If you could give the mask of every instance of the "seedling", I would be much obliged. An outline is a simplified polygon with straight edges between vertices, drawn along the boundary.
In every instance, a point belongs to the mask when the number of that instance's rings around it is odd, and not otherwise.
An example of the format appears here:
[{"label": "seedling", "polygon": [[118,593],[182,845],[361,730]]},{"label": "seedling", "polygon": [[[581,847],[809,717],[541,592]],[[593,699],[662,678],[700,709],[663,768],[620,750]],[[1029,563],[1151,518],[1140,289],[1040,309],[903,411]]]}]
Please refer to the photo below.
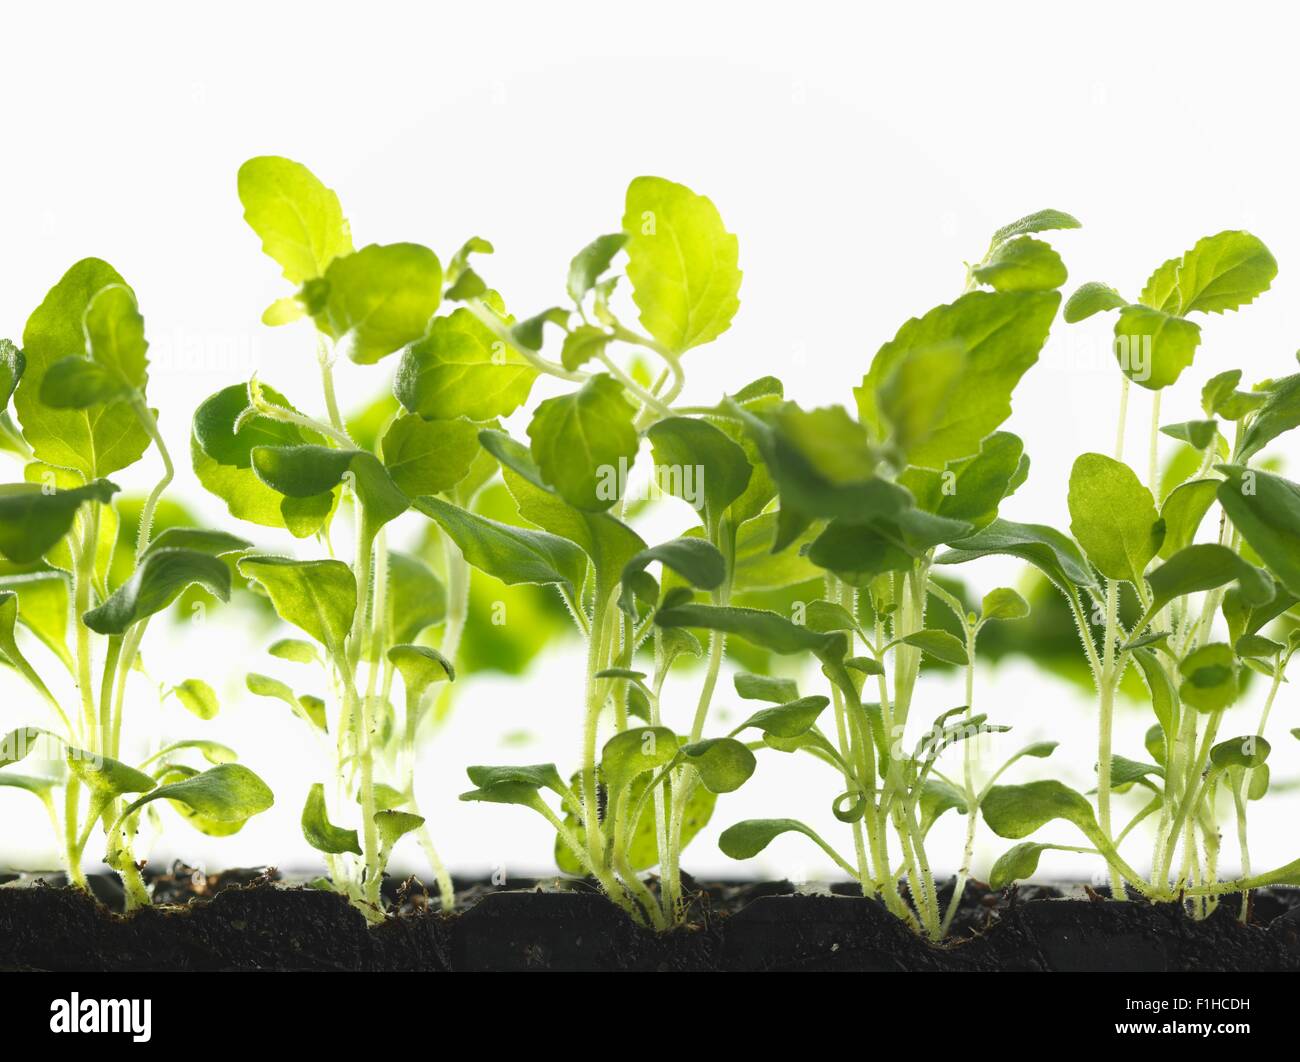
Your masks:
[{"label": "seedling", "polygon": [[[416,835],[430,862],[445,909],[454,903],[452,884],[418,806],[414,775],[417,741],[439,686],[454,679],[454,661],[465,619],[467,570],[456,551],[448,549],[442,579],[419,558],[388,548],[387,526],[412,508],[412,499],[452,498],[467,506],[494,467],[477,446],[477,426],[446,405],[419,415],[392,411],[369,448],[356,442],[339,409],[332,370],[338,356],[371,365],[426,338],[444,294],[466,267],[456,258],[445,273],[435,252],[411,242],[356,248],[337,196],[302,165],[279,157],[258,157],[241,166],[237,185],[247,221],[295,290],[266,309],[262,321],[274,327],[309,317],[314,325],[325,417],[303,415],[279,392],[257,378],[223,389],[201,404],[194,417],[192,455],[196,474],[236,517],[318,542],[326,555],[315,560],[248,552],[239,562],[239,571],[265,594],[280,617],[310,637],[281,639],[268,648],[272,657],[314,668],[325,696],[296,692],[285,682],[256,672],[246,676],[252,694],[282,700],[334,757],[334,778],[314,784],[305,795],[302,822],[304,837],[325,855],[330,874],[322,884],[346,895],[373,921],[383,920],[380,886],[394,846],[407,833]],[[474,385],[473,357],[448,367],[461,402],[481,409],[500,401]],[[341,500],[351,512],[351,560],[335,558],[330,533]],[[390,698],[399,675],[404,689],[403,711],[394,710]],[[435,624],[443,627],[438,647],[417,642]]]},{"label": "seedling", "polygon": [[[94,258],[76,262],[28,319],[21,348],[0,340],[0,426],[4,449],[22,464],[24,481],[0,487],[0,551],[8,565],[0,584],[0,659],[20,674],[32,692],[31,709],[46,709],[48,716],[0,737],[0,785],[28,791],[45,806],[73,885],[86,889],[85,853],[97,828],[105,836],[106,860],[122,876],[128,910],[151,902],[134,849],[142,812],[163,798],[196,828],[214,835],[230,834],[273,803],[270,789],[224,745],[199,738],[170,742],[133,766],[123,760],[128,674],[144,667],[141,649],[149,621],[195,584],[224,602],[230,595],[231,573],[225,557],[247,544],[221,532],[173,528],[153,535],[154,512],[173,475],[172,463],[147,400],[148,364],[144,324],[133,292],[110,264]],[[140,460],[152,446],[164,471],[142,506],[136,542],[119,543],[116,486],[108,477]],[[167,692],[201,719],[219,710],[214,693],[202,679],[187,679]],[[112,564],[118,552],[130,554],[124,566]],[[193,767],[196,756],[213,767]],[[17,424],[7,411],[12,398]]]},{"label": "seedling", "polygon": [[[1266,796],[1270,785],[1267,723],[1288,662],[1300,645],[1293,629],[1276,642],[1260,633],[1296,605],[1300,589],[1300,486],[1256,466],[1263,449],[1300,422],[1300,374],[1262,382],[1249,391],[1240,391],[1241,369],[1215,375],[1201,392],[1204,420],[1161,425],[1161,397],[1191,363],[1201,339],[1196,315],[1238,310],[1268,290],[1278,266],[1264,244],[1247,232],[1225,230],[1157,268],[1134,303],[1104,284],[1087,283],[1070,298],[1063,313],[1069,323],[1116,309],[1115,352],[1122,373],[1117,440],[1112,455],[1082,454],[1073,465],[1068,494],[1073,540],[1056,530],[1038,529],[1052,547],[1018,554],[1041,568],[1069,600],[1099,695],[1096,811],[1082,795],[1055,781],[995,789],[983,806],[987,823],[1000,837],[1023,838],[1057,817],[1073,823],[1108,866],[1113,897],[1123,899],[1127,887],[1157,900],[1188,896],[1198,914],[1210,911],[1221,894],[1300,880],[1300,860],[1262,874],[1252,873],[1247,830],[1247,805]],[[1127,669],[1135,668],[1145,683],[1154,720],[1145,741],[1148,758],[1131,759],[1112,752],[1112,733],[1117,689]],[[1131,382],[1152,392],[1147,483],[1122,460]],[[1258,723],[1238,737],[1219,740],[1239,701],[1247,668],[1265,677],[1269,687]],[[1218,879],[1220,795],[1227,794],[1234,810],[1243,873],[1232,881]],[[1033,874],[1042,851],[1058,846],[1028,841],[1007,852],[992,870],[995,885]],[[1120,855],[1120,845],[1149,817],[1157,823],[1149,876],[1143,877]],[[939,560],[954,564],[991,552],[1009,552],[1005,529],[989,528]],[[1162,433],[1197,457],[1170,481],[1160,479],[1158,453]],[[1118,833],[1113,824],[1113,793],[1141,792],[1144,804]],[[1220,512],[1214,541],[1195,541],[1216,504]],[[1122,619],[1120,593],[1134,594],[1133,618]]]},{"label": "seedling", "polygon": [[[1029,608],[1017,592],[1003,587],[986,595],[979,613],[971,612],[935,578],[936,548],[999,530],[998,507],[1025,481],[1029,466],[1020,438],[998,429],[1010,413],[1012,389],[1037,358],[1057,311],[1065,270],[1056,251],[1033,234],[1079,226],[1068,214],[1043,210],[998,231],[983,261],[968,268],[967,290],[957,299],[905,324],[877,354],[856,393],[857,419],[840,407],[806,411],[778,398],[756,403],[729,399],[723,409],[747,430],[779,492],[772,552],[800,552],[824,578],[824,596],[807,605],[802,627],[773,614],[716,612],[698,606],[666,611],[658,622],[718,627],[782,653],[811,652],[821,664],[834,708],[834,735],[797,716],[792,705],[757,713],[741,726],[761,730],[763,744],[782,751],[811,753],[835,771],[842,789],[831,809],[851,829],[852,855],[845,856],[807,824],[789,819],[748,820],[729,827],[720,838],[723,851],[739,860],[752,857],[783,832],[803,833],[895,914],[934,939],[947,933],[969,876],[977,816],[1005,771],[1026,757],[1047,757],[1055,743],[1027,744],[981,783],[974,739],[1008,730],[974,709],[977,637],[988,623],[1024,618]],[[909,727],[923,660],[964,669],[967,703],[941,713],[919,738]],[[966,844],[954,893],[942,906],[925,840],[938,817],[954,809],[968,816]],[[953,609],[960,635],[926,623],[931,596]],[[938,768],[943,753],[960,745],[961,775],[954,780]]]}]

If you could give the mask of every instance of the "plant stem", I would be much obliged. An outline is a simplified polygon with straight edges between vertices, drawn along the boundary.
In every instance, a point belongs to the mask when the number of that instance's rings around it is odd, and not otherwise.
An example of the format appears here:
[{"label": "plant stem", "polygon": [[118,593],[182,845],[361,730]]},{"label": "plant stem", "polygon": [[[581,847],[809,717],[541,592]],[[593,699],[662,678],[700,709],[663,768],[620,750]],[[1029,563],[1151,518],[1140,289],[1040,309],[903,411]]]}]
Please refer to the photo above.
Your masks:
[{"label": "plant stem", "polygon": [[318,333],[318,359],[322,383],[322,389],[330,424],[338,432],[346,434],[345,425],[340,413],[336,395],[332,369],[333,359],[333,352],[323,336]]},{"label": "plant stem", "polygon": [[142,507],[137,535],[137,542],[135,560],[139,563],[149,543],[156,508],[161,496],[174,478],[174,467],[167,448],[158,427],[156,415],[148,408],[142,395],[137,392],[132,402],[135,414],[157,448],[164,467],[163,475],[151,491]]},{"label": "plant stem", "polygon": [[[975,789],[973,739],[969,734],[963,742],[963,774],[968,818],[962,862],[941,928],[941,936],[947,934],[958,909],[970,872],[978,823],[978,795]],[[973,697],[976,639],[975,629],[968,623],[966,637],[968,660],[965,693],[968,722],[973,714]]]},{"label": "plant stem", "polygon": [[[1100,683],[1098,770],[1098,820],[1101,831],[1108,842],[1113,840],[1111,820],[1111,778],[1114,704],[1117,678],[1114,673],[1118,600],[1118,580],[1107,579],[1105,638]],[[1122,877],[1114,866],[1109,865],[1112,897],[1118,900],[1125,899]]]},{"label": "plant stem", "polygon": [[599,718],[602,705],[599,695],[601,685],[595,676],[603,667],[609,601],[603,587],[598,587],[595,598],[588,647],[582,756],[582,791],[583,813],[588,855],[593,868],[604,866],[604,855],[599,816],[596,771],[596,764]]}]

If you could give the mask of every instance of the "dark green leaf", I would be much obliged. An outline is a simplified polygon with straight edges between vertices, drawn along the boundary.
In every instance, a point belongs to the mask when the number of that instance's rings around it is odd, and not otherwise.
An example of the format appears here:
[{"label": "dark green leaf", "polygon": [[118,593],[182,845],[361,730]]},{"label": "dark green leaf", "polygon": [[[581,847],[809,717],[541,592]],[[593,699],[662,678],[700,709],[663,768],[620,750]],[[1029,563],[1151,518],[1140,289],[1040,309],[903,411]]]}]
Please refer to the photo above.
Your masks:
[{"label": "dark green leaf", "polygon": [[1300,485],[1276,475],[1235,465],[1217,466],[1225,476],[1216,496],[1235,527],[1283,585],[1294,595],[1300,596]]},{"label": "dark green leaf", "polygon": [[206,553],[189,549],[161,549],[145,554],[131,578],[98,607],[85,613],[83,619],[87,627],[100,634],[121,635],[135,623],[168,607],[191,585],[200,585],[222,601],[229,600],[231,584],[230,570],[223,561]]},{"label": "dark green leaf", "polygon": [[416,499],[413,506],[439,524],[458,547],[469,564],[510,585],[521,583],[562,583],[575,592],[581,587],[587,562],[581,550],[568,541],[552,534],[515,527],[481,517],[434,497]]},{"label": "dark green leaf", "polygon": [[17,564],[29,564],[37,561],[67,534],[71,528],[79,508],[85,502],[108,504],[119,488],[108,480],[97,480],[84,486],[65,490],[46,491],[43,487],[29,483],[0,485],[0,553]]},{"label": "dark green leaf", "polygon": [[974,535],[954,543],[955,548],[939,556],[936,564],[955,564],[994,554],[1006,554],[1028,561],[1044,573],[1055,585],[1067,592],[1073,586],[1095,587],[1096,581],[1074,543],[1065,535],[1045,525],[1020,524],[998,519]]}]

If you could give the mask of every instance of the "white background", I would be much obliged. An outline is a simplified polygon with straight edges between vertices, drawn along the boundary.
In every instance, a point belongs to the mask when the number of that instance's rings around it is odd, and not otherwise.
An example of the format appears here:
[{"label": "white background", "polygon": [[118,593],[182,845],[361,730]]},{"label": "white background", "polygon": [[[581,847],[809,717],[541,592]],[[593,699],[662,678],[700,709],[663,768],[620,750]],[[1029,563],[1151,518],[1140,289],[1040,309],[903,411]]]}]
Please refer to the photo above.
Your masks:
[{"label": "white background", "polygon": [[[285,285],[242,221],[234,174],[245,157],[271,152],[303,160],[339,193],[358,242],[423,241],[445,257],[472,233],[497,243],[487,272],[515,307],[531,311],[559,301],[568,257],[594,235],[617,228],[626,181],[643,172],[671,177],[711,196],[741,243],[742,311],[721,341],[689,355],[689,400],[707,401],[762,373],[778,373],[800,403],[847,402],[876,348],[908,317],[954,297],[995,227],[1045,205],[1075,213],[1085,228],[1053,237],[1076,282],[1103,279],[1133,298],[1153,267],[1221,228],[1251,228],[1282,263],[1273,291],[1243,312],[1205,322],[1203,347],[1162,416],[1165,423],[1198,416],[1199,383],[1216,371],[1240,365],[1249,380],[1293,370],[1298,320],[1294,27],[1281,5],[1223,4],[731,4],[658,0],[654,3],[224,4],[215,15],[177,4],[6,6],[0,120],[0,333],[18,338],[26,316],[72,261],[89,254],[109,259],[136,289],[153,346],[150,395],[181,469],[175,493],[217,521],[225,512],[202,494],[186,463],[189,413],[205,395],[256,370],[305,406],[319,405],[309,328],[264,329],[257,317]],[[579,749],[580,662],[561,653],[523,680],[467,683],[453,725],[425,755],[420,782],[441,849],[458,870],[545,871],[550,841],[543,824],[521,809],[457,804],[464,763],[554,759],[568,771]],[[235,838],[214,843],[177,825],[161,850],[214,864],[313,862],[296,826],[305,785],[324,774],[297,724],[272,704],[238,697],[243,670],[264,667],[261,632],[171,636],[152,664],[164,678],[209,677],[228,703],[207,733],[233,742],[281,794],[278,805]],[[1057,327],[1039,363],[1020,387],[1009,427],[1026,439],[1034,471],[1004,515],[1065,525],[1065,479],[1076,452],[1112,448],[1119,379],[1108,351],[1109,321]],[[716,831],[745,815],[803,815],[845,842],[827,811],[835,781],[784,757],[764,760],[754,783],[725,803],[686,861],[695,872],[811,876],[827,869],[799,838],[783,838],[747,868],[717,853]],[[1014,741],[1059,737],[1068,778],[1086,788],[1094,758],[1093,717],[1083,697],[1017,664],[980,679],[983,706],[1018,726]],[[0,792],[1,861],[40,866],[51,857],[25,794]],[[1291,858],[1296,798],[1284,798],[1254,832],[1259,865]],[[342,372],[341,394],[357,404],[384,385],[393,364]],[[1127,454],[1144,478],[1149,397],[1135,391]],[[18,686],[0,685],[0,724],[31,722]],[[1121,718],[1118,749],[1137,756],[1147,717],[1135,709]],[[154,722],[159,735],[185,736],[197,726],[173,708]],[[960,690],[941,682],[922,693],[935,712],[960,702]],[[1276,776],[1300,774],[1300,747],[1280,739]],[[1275,716],[1278,732],[1297,724],[1295,695],[1284,689]],[[1015,577],[1015,567],[991,563],[978,573],[982,590]],[[501,749],[499,735],[523,728],[538,736],[531,747]],[[1044,860],[1045,875],[1091,872],[1062,855]],[[933,849],[955,854],[960,824],[951,821]],[[668,712],[684,728],[693,705],[684,698]],[[138,487],[157,471],[145,465],[123,483]],[[1006,844],[983,841],[979,868]],[[289,541],[258,530],[258,542],[284,549]],[[1253,728],[1257,705],[1241,707],[1242,730]]]}]

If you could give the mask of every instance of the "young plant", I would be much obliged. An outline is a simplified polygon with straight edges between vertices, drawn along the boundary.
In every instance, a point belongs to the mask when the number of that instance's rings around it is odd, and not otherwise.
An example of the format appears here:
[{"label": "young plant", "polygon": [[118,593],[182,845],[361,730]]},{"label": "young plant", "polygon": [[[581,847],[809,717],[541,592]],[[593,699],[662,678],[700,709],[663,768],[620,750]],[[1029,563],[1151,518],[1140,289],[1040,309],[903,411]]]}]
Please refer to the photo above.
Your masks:
[{"label": "young plant", "polygon": [[[857,419],[840,407],[805,411],[775,395],[758,402],[729,399],[721,409],[749,432],[779,493],[771,551],[801,553],[824,578],[824,593],[805,607],[801,626],[779,615],[689,606],[660,614],[660,624],[715,627],[783,653],[811,652],[829,681],[835,721],[832,738],[792,704],[759,712],[741,726],[762,730],[764,746],[814,755],[836,772],[842,789],[831,811],[852,830],[852,857],[843,856],[807,824],[789,819],[748,820],[729,827],[720,838],[723,851],[737,859],[751,858],[782,832],[803,833],[892,912],[932,938],[943,937],[956,914],[970,870],[977,815],[998,790],[996,780],[1021,758],[1050,756],[1055,743],[1032,743],[1011,756],[987,780],[979,780],[975,738],[1007,730],[974,709],[977,636],[988,623],[1026,616],[1029,606],[1009,588],[987,594],[977,616],[934,578],[937,547],[977,537],[1034,533],[998,519],[999,505],[1025,481],[1029,465],[1020,438],[998,429],[1010,413],[1013,387],[1036,360],[1059,307],[1066,270],[1054,249],[1031,234],[1079,226],[1068,214],[1043,210],[995,233],[985,259],[968,269],[967,289],[957,300],[907,322],[876,355],[856,394]],[[942,713],[917,738],[913,712],[923,660],[965,669],[967,703]],[[965,850],[954,892],[943,906],[925,840],[936,819],[953,808],[969,817]],[[926,622],[931,595],[952,608],[961,636]],[[961,744],[961,776],[955,781],[936,767],[942,753]]]},{"label": "young plant", "polygon": [[[150,620],[195,584],[225,602],[232,577],[225,556],[247,544],[221,532],[183,528],[152,535],[158,501],[173,478],[173,465],[146,397],[148,365],[144,324],[133,292],[110,264],[94,258],[75,263],[26,322],[22,348],[0,340],[0,428],[4,449],[23,465],[23,482],[0,487],[0,551],[8,565],[0,584],[0,659],[24,679],[32,694],[24,708],[45,709],[48,720],[19,727],[0,739],[0,785],[27,790],[44,804],[62,851],[70,883],[86,889],[85,851],[97,829],[106,836],[107,861],[122,876],[128,910],[150,901],[134,848],[142,810],[164,797],[197,829],[215,835],[230,834],[273,803],[270,789],[224,745],[196,738],[170,742],[133,766],[123,760],[131,746],[123,737],[128,675],[143,666],[141,648]],[[119,543],[116,485],[106,478],[140,460],[152,445],[164,469],[141,509],[135,543]],[[199,718],[210,718],[218,707],[210,686],[190,678],[169,691]],[[49,667],[38,668],[28,659],[34,643],[43,644]],[[214,766],[201,771],[185,762],[195,753]],[[8,769],[42,764],[34,775]],[[8,415],[12,399],[18,423]]]},{"label": "young plant", "polygon": [[[332,372],[337,356],[365,366],[426,342],[445,291],[464,279],[464,254],[453,258],[445,273],[435,252],[411,242],[355,248],[337,196],[302,165],[279,157],[258,157],[242,165],[237,184],[246,219],[295,291],[269,306],[262,321],[275,327],[306,317],[314,324],[325,417],[305,416],[278,391],[256,378],[218,391],[198,408],[193,421],[192,456],[196,475],[238,518],[319,542],[326,555],[315,560],[252,553],[239,560],[239,571],[266,594],[278,615],[311,638],[279,640],[269,648],[271,656],[315,669],[326,696],[297,693],[282,681],[256,672],[246,677],[250,692],[284,701],[323,744],[334,763],[334,778],[313,785],[306,795],[301,825],[307,841],[326,855],[330,886],[349,897],[371,921],[382,921],[381,881],[396,841],[415,833],[431,863],[444,909],[454,904],[453,888],[419,808],[414,779],[418,739],[440,685],[454,679],[454,662],[465,620],[468,570],[454,549],[447,548],[442,579],[419,558],[389,547],[388,528],[419,499],[468,505],[496,466],[478,447],[479,424],[515,407],[508,391],[489,393],[475,383],[474,352],[448,362],[448,377],[459,381],[459,398],[419,417],[392,406],[369,446],[358,443],[340,411]],[[336,559],[330,537],[340,500],[351,512],[351,560]],[[397,713],[390,700],[398,676],[404,689],[403,711]],[[437,624],[443,629],[438,647],[418,641]]]},{"label": "young plant", "polygon": [[[1118,310],[1114,348],[1122,374],[1117,438],[1113,455],[1083,454],[1074,464],[1067,493],[1073,539],[1047,528],[1037,531],[1052,547],[1018,554],[1043,569],[1070,601],[1099,696],[1096,812],[1086,798],[1055,781],[996,789],[984,805],[985,819],[996,834],[1018,840],[1058,817],[1072,822],[1107,863],[1113,897],[1123,899],[1126,887],[1157,900],[1188,896],[1199,914],[1212,909],[1218,896],[1265,885],[1300,882],[1300,860],[1264,874],[1252,873],[1246,825],[1248,803],[1265,797],[1270,782],[1265,728],[1288,662],[1300,644],[1293,629],[1278,642],[1260,634],[1268,624],[1296,608],[1300,586],[1300,486],[1256,466],[1261,451],[1300,422],[1300,374],[1262,382],[1250,391],[1240,391],[1241,369],[1213,376],[1200,395],[1205,419],[1161,426],[1161,397],[1191,363],[1200,341],[1200,327],[1190,315],[1237,310],[1267,290],[1278,268],[1267,248],[1250,233],[1226,230],[1157,268],[1134,304],[1105,284],[1085,284],[1068,300],[1064,318],[1075,323],[1101,311]],[[1114,754],[1112,736],[1117,689],[1128,668],[1135,668],[1145,684],[1154,721],[1144,741],[1150,761]],[[1153,393],[1146,483],[1122,460],[1130,382]],[[1241,736],[1219,741],[1221,727],[1241,699],[1245,668],[1265,675],[1270,686],[1257,725]],[[1243,873],[1230,882],[1218,879],[1220,793],[1230,797],[1235,813]],[[994,885],[1033,874],[1041,851],[1058,846],[1028,841],[1007,852],[993,869]],[[1120,855],[1120,845],[1148,818],[1156,822],[1150,874],[1144,878]],[[1011,552],[1005,530],[992,528],[956,546],[941,562],[958,563],[992,552]],[[1158,448],[1161,434],[1178,440],[1197,458],[1169,483],[1159,481]],[[1113,824],[1113,793],[1141,791],[1145,803],[1121,830]],[[1216,504],[1220,511],[1214,541],[1197,542],[1198,533]],[[1127,621],[1121,609],[1121,594],[1131,593],[1136,602]]]}]

